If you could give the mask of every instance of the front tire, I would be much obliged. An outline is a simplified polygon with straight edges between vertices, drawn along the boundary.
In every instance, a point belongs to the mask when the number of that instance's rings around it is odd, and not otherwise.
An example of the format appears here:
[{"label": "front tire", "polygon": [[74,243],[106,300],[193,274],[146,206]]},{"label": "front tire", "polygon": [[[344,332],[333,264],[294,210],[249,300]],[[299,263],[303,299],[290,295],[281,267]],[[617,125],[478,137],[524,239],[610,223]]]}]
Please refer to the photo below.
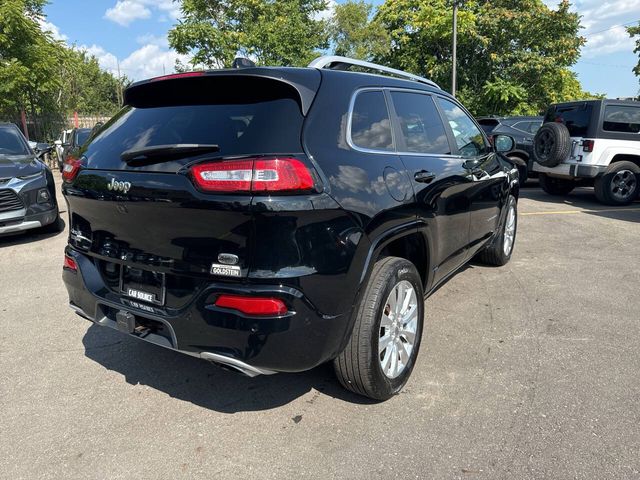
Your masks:
[{"label": "front tire", "polygon": [[422,281],[414,265],[405,259],[394,257],[387,257],[376,262],[362,298],[354,313],[356,316],[352,333],[345,349],[334,361],[334,368],[338,379],[345,388],[355,393],[377,400],[386,400],[398,393],[407,382],[415,364],[420,345],[424,319],[424,305]]},{"label": "front tire", "polygon": [[634,201],[638,195],[639,189],[640,169],[636,164],[626,161],[620,161],[609,165],[602,176],[596,179],[594,185],[596,198],[602,203],[609,205],[622,206],[627,205]]},{"label": "front tire", "polygon": [[568,180],[549,176],[541,173],[539,176],[539,183],[542,189],[548,194],[555,196],[564,196],[570,193],[576,186],[576,182],[572,180]]},{"label": "front tire", "polygon": [[517,229],[517,202],[514,196],[510,195],[507,204],[507,210],[504,222],[497,234],[491,242],[488,247],[483,250],[478,256],[479,260],[486,264],[497,266],[502,266],[509,262],[515,245]]}]

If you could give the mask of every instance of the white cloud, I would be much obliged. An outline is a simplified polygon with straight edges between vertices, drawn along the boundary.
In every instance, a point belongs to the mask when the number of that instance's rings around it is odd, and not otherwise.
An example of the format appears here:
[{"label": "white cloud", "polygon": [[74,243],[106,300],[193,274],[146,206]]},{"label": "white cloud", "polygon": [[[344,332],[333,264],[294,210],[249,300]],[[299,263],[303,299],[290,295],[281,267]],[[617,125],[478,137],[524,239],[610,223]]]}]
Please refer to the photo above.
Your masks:
[{"label": "white cloud", "polygon": [[135,0],[118,0],[114,7],[107,9],[104,17],[122,26],[127,26],[134,21],[140,19],[145,19],[151,17],[151,11],[142,4],[142,3]]},{"label": "white cloud", "polygon": [[115,75],[117,75],[118,67],[118,61],[117,57],[100,46],[94,44],[90,46],[82,46],[78,47],[79,49],[87,52],[87,53],[96,57],[101,68],[110,72]]},{"label": "white cloud", "polygon": [[166,35],[162,36],[163,35],[144,34],[136,37],[136,42],[142,45],[148,45],[146,44],[156,45],[165,48],[169,47],[168,37]]},{"label": "white cloud", "polygon": [[37,21],[40,26],[41,30],[46,32],[50,32],[55,40],[65,41],[68,39],[67,35],[63,34],[56,25],[41,18],[37,19]]},{"label": "white cloud", "polygon": [[152,9],[161,12],[160,20],[165,19],[167,16],[174,21],[180,17],[180,3],[172,0],[117,0],[116,4],[105,12],[105,18],[106,18],[122,26],[127,26],[136,20],[143,19],[149,19],[152,15]]},{"label": "white cloud", "polygon": [[628,34],[624,27],[619,26],[603,32],[592,35],[587,37],[587,43],[583,49],[582,57],[589,58],[596,57],[622,51],[633,51],[635,42]]},{"label": "white cloud", "polygon": [[[571,9],[581,15],[581,24],[583,28],[579,33],[588,40],[582,50],[582,56],[589,58],[625,51],[632,52],[634,43],[626,32],[624,27],[620,25],[635,21],[640,20],[640,0],[576,0],[572,5]],[[559,0],[543,0],[546,5],[554,9],[558,6]]]},{"label": "white cloud", "polygon": [[128,77],[135,80],[139,80],[161,75],[173,73],[176,61],[179,60],[183,63],[189,62],[190,56],[178,54],[174,51],[155,44],[147,44],[132,53],[120,63],[121,69]]}]

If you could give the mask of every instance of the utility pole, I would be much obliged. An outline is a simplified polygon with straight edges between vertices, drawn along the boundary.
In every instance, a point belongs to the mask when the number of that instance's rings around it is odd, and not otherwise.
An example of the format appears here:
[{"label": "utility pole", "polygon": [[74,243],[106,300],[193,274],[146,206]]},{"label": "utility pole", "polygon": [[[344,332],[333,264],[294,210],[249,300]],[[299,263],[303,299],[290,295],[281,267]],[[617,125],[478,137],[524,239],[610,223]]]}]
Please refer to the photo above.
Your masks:
[{"label": "utility pole", "polygon": [[123,97],[122,82],[120,70],[119,60],[117,60],[118,80],[118,93],[117,91],[118,97],[119,107],[122,106],[123,102]]},{"label": "utility pole", "polygon": [[451,93],[454,98],[456,94],[457,66],[457,18],[458,2],[461,0],[453,0],[453,14],[452,37],[452,76],[451,89]]}]

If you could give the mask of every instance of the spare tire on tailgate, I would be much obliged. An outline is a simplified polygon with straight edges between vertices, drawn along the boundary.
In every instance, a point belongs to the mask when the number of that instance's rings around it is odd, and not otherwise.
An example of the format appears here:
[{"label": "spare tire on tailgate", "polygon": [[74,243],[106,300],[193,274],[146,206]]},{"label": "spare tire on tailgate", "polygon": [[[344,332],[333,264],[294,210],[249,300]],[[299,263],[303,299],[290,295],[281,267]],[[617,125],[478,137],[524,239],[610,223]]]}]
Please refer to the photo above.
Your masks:
[{"label": "spare tire on tailgate", "polygon": [[533,152],[534,160],[544,167],[554,167],[569,157],[571,150],[571,139],[570,134],[566,126],[561,123],[550,122],[542,125],[535,135],[533,143]]}]

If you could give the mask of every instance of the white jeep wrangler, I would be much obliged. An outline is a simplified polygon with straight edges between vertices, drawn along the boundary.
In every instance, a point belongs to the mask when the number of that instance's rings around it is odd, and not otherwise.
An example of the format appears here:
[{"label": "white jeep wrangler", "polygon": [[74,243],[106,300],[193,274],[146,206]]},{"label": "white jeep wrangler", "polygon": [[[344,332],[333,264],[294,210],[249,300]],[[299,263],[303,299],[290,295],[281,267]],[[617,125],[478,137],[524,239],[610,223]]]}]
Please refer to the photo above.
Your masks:
[{"label": "white jeep wrangler", "polygon": [[579,185],[594,185],[596,196],[600,202],[611,205],[625,205],[634,201],[640,190],[640,102],[611,100],[592,100],[556,104],[549,106],[545,116],[545,122],[535,135],[533,149],[533,171],[538,172],[541,188],[551,195],[566,195]]}]

